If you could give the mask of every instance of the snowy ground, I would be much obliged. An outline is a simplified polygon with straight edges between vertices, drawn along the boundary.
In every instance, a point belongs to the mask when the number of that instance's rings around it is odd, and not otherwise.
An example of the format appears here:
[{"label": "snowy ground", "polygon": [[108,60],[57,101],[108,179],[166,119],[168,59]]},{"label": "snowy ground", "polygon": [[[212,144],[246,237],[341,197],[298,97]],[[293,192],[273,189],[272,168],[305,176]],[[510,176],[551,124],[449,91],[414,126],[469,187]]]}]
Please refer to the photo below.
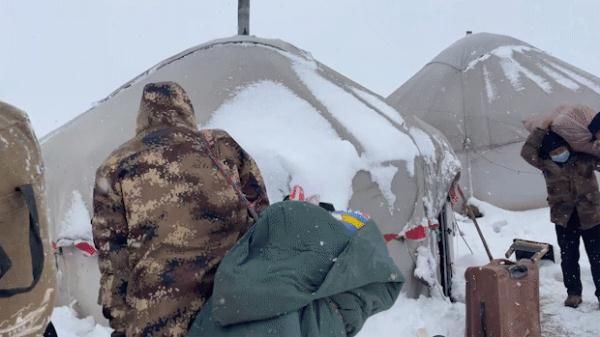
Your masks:
[{"label": "snowy ground", "polygon": [[[584,290],[584,304],[576,310],[565,308],[562,304],[566,296],[562,281],[560,264],[543,263],[540,273],[540,298],[542,313],[542,323],[543,337],[595,337],[600,336],[598,301],[594,296],[594,287],[587,255],[582,254],[581,265]],[[359,337],[394,337],[415,336],[418,328],[426,328],[430,335],[440,334],[449,337],[464,337],[465,306],[462,302],[454,304],[435,299],[422,298],[418,300],[400,298],[392,309],[372,318],[366,324]],[[494,257],[502,257],[512,242],[513,237],[553,243],[558,262],[559,251],[553,226],[550,222],[548,208],[523,212],[511,212],[499,209],[482,202],[474,202],[485,215],[479,222]],[[456,242],[456,276],[454,284],[454,293],[460,302],[464,301],[465,287],[464,272],[468,266],[485,264],[487,259],[483,246],[480,242],[475,228],[469,219],[460,218],[459,225],[475,254],[471,254],[462,239],[458,238]]]},{"label": "snowy ground", "polygon": [[[459,301],[464,301],[464,271],[468,266],[486,264],[486,256],[473,225],[468,219],[460,218],[459,225],[475,254],[470,253],[464,242],[458,237],[456,243],[456,275],[454,289],[459,303],[452,304],[441,299],[423,298],[416,300],[400,297],[393,308],[370,319],[357,337],[405,337],[416,336],[419,329],[426,329],[430,337],[439,334],[449,337],[464,337],[464,304]],[[582,254],[581,265],[584,288],[584,303],[579,309],[567,309],[561,305],[566,295],[563,288],[561,271],[559,264],[543,263],[540,274],[541,284],[540,294],[541,298],[543,337],[595,337],[600,336],[598,301],[594,296],[594,289],[587,255]],[[549,220],[549,211],[544,209],[521,212],[511,212],[502,210],[481,202],[476,202],[485,216],[480,220],[480,224],[495,257],[502,257],[515,237],[553,243],[558,258],[558,248],[553,227]],[[74,317],[76,313],[67,307],[61,307],[55,310],[53,318],[60,337],[108,337],[110,330],[95,324],[91,318],[81,320]]]},{"label": "snowy ground", "polygon": [[58,337],[109,337],[111,332],[110,328],[96,324],[92,318],[90,317],[83,319],[78,319],[75,311],[69,307],[64,306],[55,308],[52,315],[52,321],[57,331]]}]

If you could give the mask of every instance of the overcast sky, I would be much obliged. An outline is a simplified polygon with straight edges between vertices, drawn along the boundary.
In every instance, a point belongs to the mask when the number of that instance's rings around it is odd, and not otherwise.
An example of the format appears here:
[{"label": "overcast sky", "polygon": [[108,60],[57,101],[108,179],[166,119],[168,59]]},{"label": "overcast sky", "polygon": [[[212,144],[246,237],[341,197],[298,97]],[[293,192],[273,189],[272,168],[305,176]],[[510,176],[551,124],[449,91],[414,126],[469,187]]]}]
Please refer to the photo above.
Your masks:
[{"label": "overcast sky", "polygon": [[[237,0],[0,0],[0,99],[27,110],[39,135],[43,135],[84,111],[125,82],[164,59],[187,48],[213,39],[234,35],[237,30]],[[280,38],[312,53],[315,58],[383,96],[387,96],[441,51],[470,30],[510,35],[525,41],[596,75],[600,75],[600,0],[511,0],[493,1],[471,0],[301,0],[252,0],[251,33],[262,37]]]}]

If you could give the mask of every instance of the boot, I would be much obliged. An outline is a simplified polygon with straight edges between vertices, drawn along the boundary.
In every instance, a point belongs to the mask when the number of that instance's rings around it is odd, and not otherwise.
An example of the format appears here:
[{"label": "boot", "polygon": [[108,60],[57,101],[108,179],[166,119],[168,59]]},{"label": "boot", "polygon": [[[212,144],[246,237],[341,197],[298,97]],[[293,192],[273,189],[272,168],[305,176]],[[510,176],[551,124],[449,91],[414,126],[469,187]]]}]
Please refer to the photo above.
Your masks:
[{"label": "boot", "polygon": [[582,297],[578,295],[568,295],[567,299],[565,300],[564,304],[566,307],[577,308],[582,302]]}]

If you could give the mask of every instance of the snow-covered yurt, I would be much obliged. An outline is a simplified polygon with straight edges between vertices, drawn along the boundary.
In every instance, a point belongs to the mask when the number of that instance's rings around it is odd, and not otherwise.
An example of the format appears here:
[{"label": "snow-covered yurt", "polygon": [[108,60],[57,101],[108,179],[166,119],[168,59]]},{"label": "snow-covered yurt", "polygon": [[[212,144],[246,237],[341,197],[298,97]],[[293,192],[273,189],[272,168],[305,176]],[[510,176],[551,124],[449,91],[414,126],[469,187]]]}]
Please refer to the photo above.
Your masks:
[{"label": "snow-covered yurt", "polygon": [[600,79],[520,40],[511,37],[486,33],[477,33],[460,39],[442,52],[387,98],[387,102],[400,111],[418,116],[444,134],[461,160],[463,169],[461,185],[473,196],[501,207],[517,210],[546,206],[546,194],[542,174],[520,158],[520,149],[528,134],[522,123],[525,118],[537,114],[550,112],[562,104],[584,104],[600,110]]},{"label": "snow-covered yurt", "polygon": [[[416,261],[439,260],[440,234],[435,225],[452,214],[446,208],[448,191],[460,168],[458,161],[444,137],[418,119],[404,116],[384,102],[382,98],[315,60],[307,53],[283,41],[237,36],[232,38],[213,41],[185,51],[162,62],[121,87],[91,109],[43,139],[43,151],[46,162],[49,200],[54,226],[54,238],[62,252],[59,261],[62,302],[77,300],[81,312],[99,317],[100,311],[96,303],[99,277],[95,260],[70,247],[90,240],[91,199],[95,170],[111,151],[134,135],[136,117],[143,87],[147,82],[176,81],[185,88],[192,100],[200,128],[224,128],[255,158],[265,178],[271,202],[279,201],[296,185],[302,186],[307,196],[319,195],[321,200],[333,203],[337,209],[350,208],[367,212],[376,220],[384,234],[402,234],[408,229],[427,227],[426,236],[410,240],[391,240],[387,246],[408,280],[404,290],[414,295],[436,290],[413,277]],[[424,280],[437,277],[440,283],[440,269],[419,268],[419,277]]]}]

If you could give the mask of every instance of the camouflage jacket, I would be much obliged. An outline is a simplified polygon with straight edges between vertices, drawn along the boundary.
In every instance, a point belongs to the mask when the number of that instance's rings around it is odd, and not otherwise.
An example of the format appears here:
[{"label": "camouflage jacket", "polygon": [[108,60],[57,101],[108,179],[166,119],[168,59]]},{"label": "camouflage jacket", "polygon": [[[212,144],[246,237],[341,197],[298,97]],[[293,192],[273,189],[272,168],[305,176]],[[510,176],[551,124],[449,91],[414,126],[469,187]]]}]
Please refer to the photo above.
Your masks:
[{"label": "camouflage jacket", "polygon": [[526,141],[521,152],[522,157],[529,163],[542,171],[546,182],[548,198],[548,203],[551,209],[551,221],[556,224],[566,226],[574,211],[578,213],[582,230],[588,229],[600,224],[600,194],[596,177],[594,172],[600,169],[600,160],[590,155],[579,153],[572,153],[568,162],[564,164],[558,164],[554,162],[546,155],[539,152],[546,131],[541,129],[535,129]]},{"label": "camouflage jacket", "polygon": [[[28,117],[24,112],[8,104],[0,102],[0,325],[0,336],[13,337],[37,337],[43,334],[52,313],[56,291],[56,271],[49,238],[49,220],[47,214],[47,208],[43,162],[38,141],[33,131]],[[28,206],[26,192],[15,190],[31,184],[31,200],[33,204]]]},{"label": "camouflage jacket", "polygon": [[[185,336],[191,322],[211,293],[214,275],[223,256],[247,230],[251,221],[247,209],[242,204],[233,188],[212,162],[201,140],[201,133],[197,130],[192,106],[183,89],[174,83],[149,84],[145,87],[139,114],[137,136],[112,153],[97,171],[94,193],[94,215],[92,221],[95,244],[98,248],[101,277],[100,302],[116,336]],[[239,183],[243,192],[259,211],[269,204],[262,177],[255,162],[225,131],[219,130],[202,131],[209,140],[211,151],[224,165],[235,182]]]}]

